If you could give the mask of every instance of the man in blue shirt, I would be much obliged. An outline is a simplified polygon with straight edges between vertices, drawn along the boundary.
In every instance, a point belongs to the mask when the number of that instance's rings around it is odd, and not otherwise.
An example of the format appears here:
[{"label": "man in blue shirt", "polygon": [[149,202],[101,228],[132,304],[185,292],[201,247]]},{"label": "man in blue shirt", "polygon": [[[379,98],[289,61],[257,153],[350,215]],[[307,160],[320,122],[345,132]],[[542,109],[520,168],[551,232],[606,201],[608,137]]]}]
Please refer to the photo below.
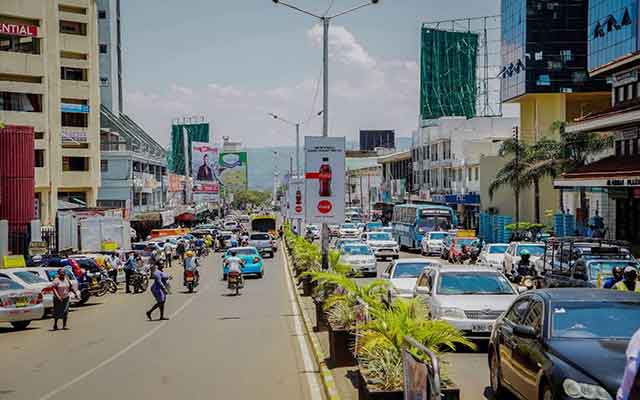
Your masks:
[{"label": "man in blue shirt", "polygon": [[132,275],[137,272],[137,269],[135,257],[135,253],[131,252],[125,263],[124,267],[125,279],[126,293],[131,293],[130,288],[130,283]]},{"label": "man in blue shirt", "polygon": [[612,277],[607,278],[604,282],[603,284],[603,288],[605,289],[609,289],[613,288],[614,285],[619,282],[623,279],[623,271],[622,267],[618,266],[615,266],[612,270]]}]

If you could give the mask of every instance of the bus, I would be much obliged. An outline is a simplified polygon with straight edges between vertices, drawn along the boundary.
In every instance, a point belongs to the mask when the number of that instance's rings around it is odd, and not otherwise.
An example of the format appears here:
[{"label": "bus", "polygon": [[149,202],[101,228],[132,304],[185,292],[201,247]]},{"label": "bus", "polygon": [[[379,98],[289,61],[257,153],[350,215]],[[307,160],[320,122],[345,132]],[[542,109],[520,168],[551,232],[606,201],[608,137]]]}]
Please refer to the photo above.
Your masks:
[{"label": "bus", "polygon": [[404,204],[394,206],[391,224],[394,236],[400,246],[415,249],[420,248],[421,242],[425,233],[439,230],[446,231],[457,225],[457,217],[455,211],[449,206],[434,204]]},{"label": "bus", "polygon": [[260,232],[269,233],[275,237],[276,235],[276,217],[272,216],[256,215],[251,218],[251,232]]}]

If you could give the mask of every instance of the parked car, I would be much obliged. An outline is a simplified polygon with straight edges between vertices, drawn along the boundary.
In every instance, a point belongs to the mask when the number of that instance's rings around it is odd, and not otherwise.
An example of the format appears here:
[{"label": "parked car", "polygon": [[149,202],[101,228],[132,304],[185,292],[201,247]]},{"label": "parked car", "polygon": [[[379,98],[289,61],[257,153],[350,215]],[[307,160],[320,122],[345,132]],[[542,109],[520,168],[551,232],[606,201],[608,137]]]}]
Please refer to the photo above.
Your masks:
[{"label": "parked car", "polygon": [[[24,269],[41,277],[39,278],[45,279],[49,282],[51,282],[57,277],[58,273],[58,268],[54,267],[28,267]],[[80,287],[79,283],[77,279],[73,273],[70,267],[65,267],[65,272],[73,287],[75,289],[76,293],[80,293]],[[84,304],[89,298],[88,296],[84,299],[80,296],[76,296],[73,291],[70,294],[70,303],[80,305]],[[85,293],[88,295],[88,291]]]},{"label": "parked car", "polygon": [[235,252],[237,257],[241,258],[245,263],[242,274],[243,276],[248,275],[254,275],[261,279],[264,275],[264,271],[263,260],[257,248],[253,247],[233,247],[225,252],[223,255],[223,279],[226,280],[228,271],[228,267],[224,261],[229,257],[231,252]]},{"label": "parked car", "polygon": [[503,270],[506,275],[511,276],[513,275],[513,271],[516,269],[521,257],[520,256],[522,251],[526,250],[529,252],[532,265],[534,265],[538,259],[544,255],[545,249],[545,243],[521,242],[511,242],[504,256],[503,263]]},{"label": "parked car", "polygon": [[421,243],[421,254],[426,256],[429,255],[441,255],[443,248],[443,240],[450,235],[446,232],[438,231],[428,232],[424,237]]},{"label": "parked car", "polygon": [[355,271],[365,275],[377,275],[376,257],[370,247],[365,244],[359,243],[355,244],[347,244],[342,247],[340,251],[340,261],[351,266]]},{"label": "parked car", "polygon": [[26,288],[13,280],[5,278],[0,278],[0,322],[7,322],[17,329],[23,329],[27,328],[31,321],[43,318],[45,310],[43,303],[43,296],[40,291]]},{"label": "parked car", "polygon": [[373,251],[376,258],[381,259],[390,258],[399,259],[399,247],[396,241],[392,238],[391,234],[384,232],[377,232],[366,232],[361,235],[361,241],[369,246]]},{"label": "parked car", "polygon": [[360,234],[360,232],[356,224],[352,223],[345,223],[341,225],[340,224],[339,233],[339,238],[358,238]]},{"label": "parked car", "polygon": [[493,243],[491,244],[486,244],[481,251],[479,256],[478,263],[482,265],[486,265],[502,272],[503,272],[503,263],[505,254],[510,244],[502,243]]},{"label": "parked car", "polygon": [[397,297],[410,298],[414,297],[414,290],[417,279],[425,268],[434,268],[442,266],[436,261],[420,258],[404,258],[396,260],[389,264],[383,273],[381,278],[390,280],[391,288],[389,293],[389,297]]},{"label": "parked car", "polygon": [[446,266],[428,270],[426,274],[422,274],[415,285],[415,295],[423,300],[427,305],[433,318],[447,321],[462,332],[469,339],[488,339],[495,321],[511,304],[517,296],[517,291],[503,274],[489,267],[463,265],[465,266]]},{"label": "parked car", "polygon": [[53,308],[53,293],[50,287],[51,283],[44,277],[39,276],[37,273],[31,272],[31,269],[23,268],[9,268],[7,269],[0,269],[0,278],[4,278],[9,279],[18,283],[26,289],[37,291],[43,294],[43,304],[45,308],[45,313],[49,311]]},{"label": "parked car", "polygon": [[595,399],[608,400],[615,399],[622,380],[626,361],[625,353],[630,339],[637,329],[640,318],[640,297],[636,293],[597,289],[545,289],[527,292],[519,296],[506,313],[497,320],[493,329],[488,349],[488,357],[491,387],[498,398],[507,391],[514,393],[523,400],[554,399]]},{"label": "parked car", "polygon": [[269,254],[270,259],[274,257],[274,253],[272,240],[271,236],[267,233],[254,232],[249,235],[249,241],[248,245],[257,248],[261,255]]}]

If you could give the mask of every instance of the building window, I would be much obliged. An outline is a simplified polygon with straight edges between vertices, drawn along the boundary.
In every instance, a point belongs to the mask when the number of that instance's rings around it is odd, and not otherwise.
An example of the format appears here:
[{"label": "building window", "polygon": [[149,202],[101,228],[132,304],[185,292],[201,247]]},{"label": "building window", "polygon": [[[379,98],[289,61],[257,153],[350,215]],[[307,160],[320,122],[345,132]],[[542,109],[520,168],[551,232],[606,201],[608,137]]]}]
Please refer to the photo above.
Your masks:
[{"label": "building window", "polygon": [[475,170],[475,181],[478,181],[479,179],[479,167],[476,167]]},{"label": "building window", "polygon": [[59,5],[59,11],[64,12],[72,13],[76,14],[85,15],[87,14],[87,9],[83,7],[78,7],[63,5]]},{"label": "building window", "polygon": [[86,36],[87,34],[87,27],[85,23],[70,21],[61,20],[59,24],[60,30],[61,33],[77,35]]},{"label": "building window", "polygon": [[572,61],[572,51],[570,50],[561,50],[560,53],[561,60],[564,62]]},{"label": "building window", "polygon": [[626,156],[630,156],[631,154],[631,140],[625,140],[624,143],[624,155]]},{"label": "building window", "polygon": [[44,139],[44,132],[35,132],[34,136],[35,140],[39,140]]},{"label": "building window", "polygon": [[634,96],[633,90],[634,92],[634,85],[632,84],[628,84],[630,85],[626,85],[626,89],[627,93],[626,100],[632,100]]},{"label": "building window", "polygon": [[86,192],[58,192],[58,201],[64,201],[76,204],[82,204],[86,205],[87,197]]},{"label": "building window", "polygon": [[67,51],[61,51],[60,56],[63,59],[84,60],[88,60],[87,54],[83,53],[79,53]]},{"label": "building window", "polygon": [[98,10],[98,18],[101,19],[106,19],[107,17],[107,15],[106,10]]},{"label": "building window", "polygon": [[623,102],[625,99],[625,90],[624,86],[619,86],[621,87],[616,88],[617,94],[616,98],[617,98],[616,102],[619,103]]},{"label": "building window", "polygon": [[639,145],[640,139],[638,138],[637,138],[632,141],[633,149],[633,155],[640,155],[639,150]]},{"label": "building window", "polygon": [[81,127],[88,128],[88,114],[82,113],[73,113],[61,112],[61,119],[62,119],[61,123],[63,127]]},{"label": "building window", "polygon": [[0,33],[0,51],[1,51],[30,54],[40,54],[40,39],[32,37],[25,37],[2,35]]},{"label": "building window", "polygon": [[84,81],[88,81],[88,74],[86,69],[67,67],[61,67],[61,79],[63,80]]},{"label": "building window", "polygon": [[107,54],[108,48],[107,44],[100,44],[99,46],[99,50],[101,54]]},{"label": "building window", "polygon": [[42,112],[42,95],[38,94],[31,94],[8,92],[0,92],[0,110],[4,111],[27,112]]},{"label": "building window", "polygon": [[45,159],[45,150],[40,149],[36,149],[35,152],[35,166],[36,168],[40,168],[44,167]]},{"label": "building window", "polygon": [[103,160],[105,159],[101,160],[101,172],[107,172],[108,170],[108,160]]},{"label": "building window", "polygon": [[619,157],[622,156],[622,141],[616,141],[615,144],[615,155]]},{"label": "building window", "polygon": [[63,157],[63,171],[67,172],[80,171],[89,171],[89,158],[85,157]]}]

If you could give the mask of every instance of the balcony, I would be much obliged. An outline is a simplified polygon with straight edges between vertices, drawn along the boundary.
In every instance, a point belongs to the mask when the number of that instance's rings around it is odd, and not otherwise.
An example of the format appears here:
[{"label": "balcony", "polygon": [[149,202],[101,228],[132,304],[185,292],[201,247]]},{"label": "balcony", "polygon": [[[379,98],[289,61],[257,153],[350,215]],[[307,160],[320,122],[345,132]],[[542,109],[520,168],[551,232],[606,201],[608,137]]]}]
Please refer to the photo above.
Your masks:
[{"label": "balcony", "polygon": [[89,53],[90,47],[90,42],[88,36],[76,35],[74,34],[60,33],[60,46],[63,51],[66,51],[78,53]]},{"label": "balcony", "polygon": [[91,12],[91,8],[89,6],[90,1],[88,0],[60,0],[60,4],[63,5],[77,7],[81,7],[88,8],[88,12]]},{"label": "balcony", "polygon": [[65,189],[78,188],[87,188],[97,186],[99,185],[99,182],[94,179],[94,176],[90,170],[88,171],[65,171],[61,173],[60,187]]},{"label": "balcony", "polygon": [[44,57],[41,55],[22,53],[7,51],[1,51],[0,55],[2,58],[2,63],[0,63],[0,73],[7,74],[24,75],[37,77],[41,77],[45,75]]},{"label": "balcony", "polygon": [[90,83],[87,81],[63,80],[61,82],[61,98],[79,99],[90,100]]},{"label": "balcony", "polygon": [[0,118],[5,124],[18,125],[22,125],[33,126],[35,131],[41,132],[46,131],[47,124],[46,121],[45,114],[41,112],[27,112],[5,111],[0,110]]}]

